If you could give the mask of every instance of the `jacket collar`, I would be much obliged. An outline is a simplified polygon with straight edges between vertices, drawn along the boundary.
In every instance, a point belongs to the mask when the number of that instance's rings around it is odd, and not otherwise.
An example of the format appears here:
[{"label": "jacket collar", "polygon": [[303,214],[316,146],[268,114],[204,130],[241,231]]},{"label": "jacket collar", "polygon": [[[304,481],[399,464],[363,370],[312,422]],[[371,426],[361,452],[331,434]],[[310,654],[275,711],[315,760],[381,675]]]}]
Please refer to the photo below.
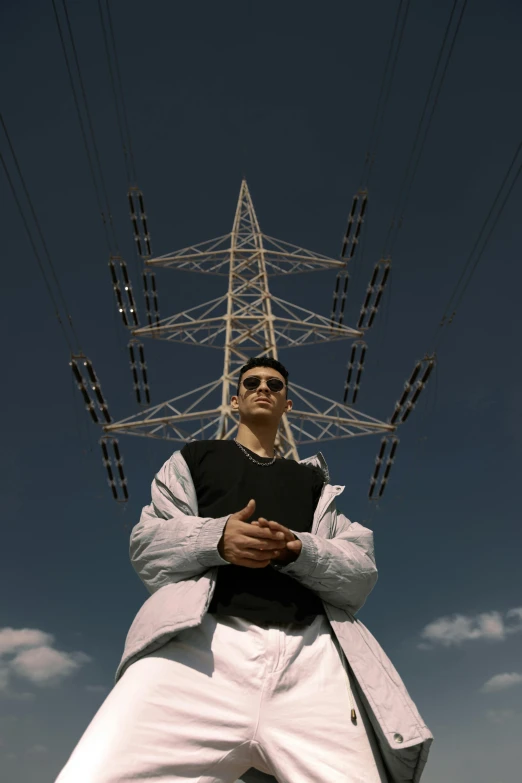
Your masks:
[{"label": "jacket collar", "polygon": [[330,476],[327,464],[322,452],[318,452],[317,454],[307,458],[299,460],[299,464],[307,464],[311,465],[320,469],[325,479],[326,483],[330,484]]}]

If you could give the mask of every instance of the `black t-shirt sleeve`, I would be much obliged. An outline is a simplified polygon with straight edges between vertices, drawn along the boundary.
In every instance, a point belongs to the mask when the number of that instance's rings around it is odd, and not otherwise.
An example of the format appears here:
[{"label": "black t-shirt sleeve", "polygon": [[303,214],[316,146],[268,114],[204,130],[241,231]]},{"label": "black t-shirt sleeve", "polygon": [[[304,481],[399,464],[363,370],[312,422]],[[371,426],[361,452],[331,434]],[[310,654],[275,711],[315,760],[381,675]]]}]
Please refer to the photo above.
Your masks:
[{"label": "black t-shirt sleeve", "polygon": [[315,510],[320,497],[325,480],[322,471],[314,466],[306,466],[312,473],[312,485],[313,507],[315,512]]},{"label": "black t-shirt sleeve", "polygon": [[187,442],[181,450],[181,454],[185,460],[189,468],[192,477],[194,480],[196,463],[195,456],[194,442]]},{"label": "black t-shirt sleeve", "polygon": [[325,481],[322,473],[317,477],[314,489],[315,492],[314,497],[314,510],[316,508],[321,495],[321,494]]}]

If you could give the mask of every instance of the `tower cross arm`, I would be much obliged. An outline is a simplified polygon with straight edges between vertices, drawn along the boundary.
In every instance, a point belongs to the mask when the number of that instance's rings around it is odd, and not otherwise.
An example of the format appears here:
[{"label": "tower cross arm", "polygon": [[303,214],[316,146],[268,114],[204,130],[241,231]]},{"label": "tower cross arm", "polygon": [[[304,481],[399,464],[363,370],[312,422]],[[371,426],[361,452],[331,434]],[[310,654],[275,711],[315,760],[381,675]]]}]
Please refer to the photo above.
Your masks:
[{"label": "tower cross arm", "polygon": [[359,428],[370,431],[377,432],[395,432],[396,426],[384,422],[372,421],[367,421],[356,418],[349,418],[327,413],[317,413],[298,409],[294,409],[287,414],[290,420],[295,419],[305,420],[328,423]]}]

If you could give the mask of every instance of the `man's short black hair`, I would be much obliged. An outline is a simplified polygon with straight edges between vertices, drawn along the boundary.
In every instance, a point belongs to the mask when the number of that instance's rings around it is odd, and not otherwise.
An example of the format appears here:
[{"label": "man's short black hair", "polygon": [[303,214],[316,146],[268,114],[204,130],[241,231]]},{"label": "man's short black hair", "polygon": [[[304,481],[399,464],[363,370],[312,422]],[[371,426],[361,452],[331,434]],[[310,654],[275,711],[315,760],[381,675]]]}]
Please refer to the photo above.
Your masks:
[{"label": "man's short black hair", "polygon": [[269,367],[275,370],[281,374],[285,380],[286,392],[288,395],[288,380],[289,374],[286,368],[276,359],[269,357],[254,357],[249,359],[245,365],[241,368],[238,381],[237,395],[239,395],[241,380],[244,373],[249,370],[258,367]]}]

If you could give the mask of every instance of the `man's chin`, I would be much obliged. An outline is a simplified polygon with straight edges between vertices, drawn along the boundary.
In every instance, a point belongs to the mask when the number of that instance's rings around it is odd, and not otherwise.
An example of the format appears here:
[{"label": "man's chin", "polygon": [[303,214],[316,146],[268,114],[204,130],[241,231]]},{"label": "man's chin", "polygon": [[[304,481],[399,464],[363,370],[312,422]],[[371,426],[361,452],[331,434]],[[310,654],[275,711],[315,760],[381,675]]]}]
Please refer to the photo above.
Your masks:
[{"label": "man's chin", "polygon": [[259,421],[270,421],[277,422],[279,417],[275,413],[272,406],[264,405],[260,405],[247,413],[243,413],[241,417],[242,421],[246,422],[250,421],[254,422]]}]

